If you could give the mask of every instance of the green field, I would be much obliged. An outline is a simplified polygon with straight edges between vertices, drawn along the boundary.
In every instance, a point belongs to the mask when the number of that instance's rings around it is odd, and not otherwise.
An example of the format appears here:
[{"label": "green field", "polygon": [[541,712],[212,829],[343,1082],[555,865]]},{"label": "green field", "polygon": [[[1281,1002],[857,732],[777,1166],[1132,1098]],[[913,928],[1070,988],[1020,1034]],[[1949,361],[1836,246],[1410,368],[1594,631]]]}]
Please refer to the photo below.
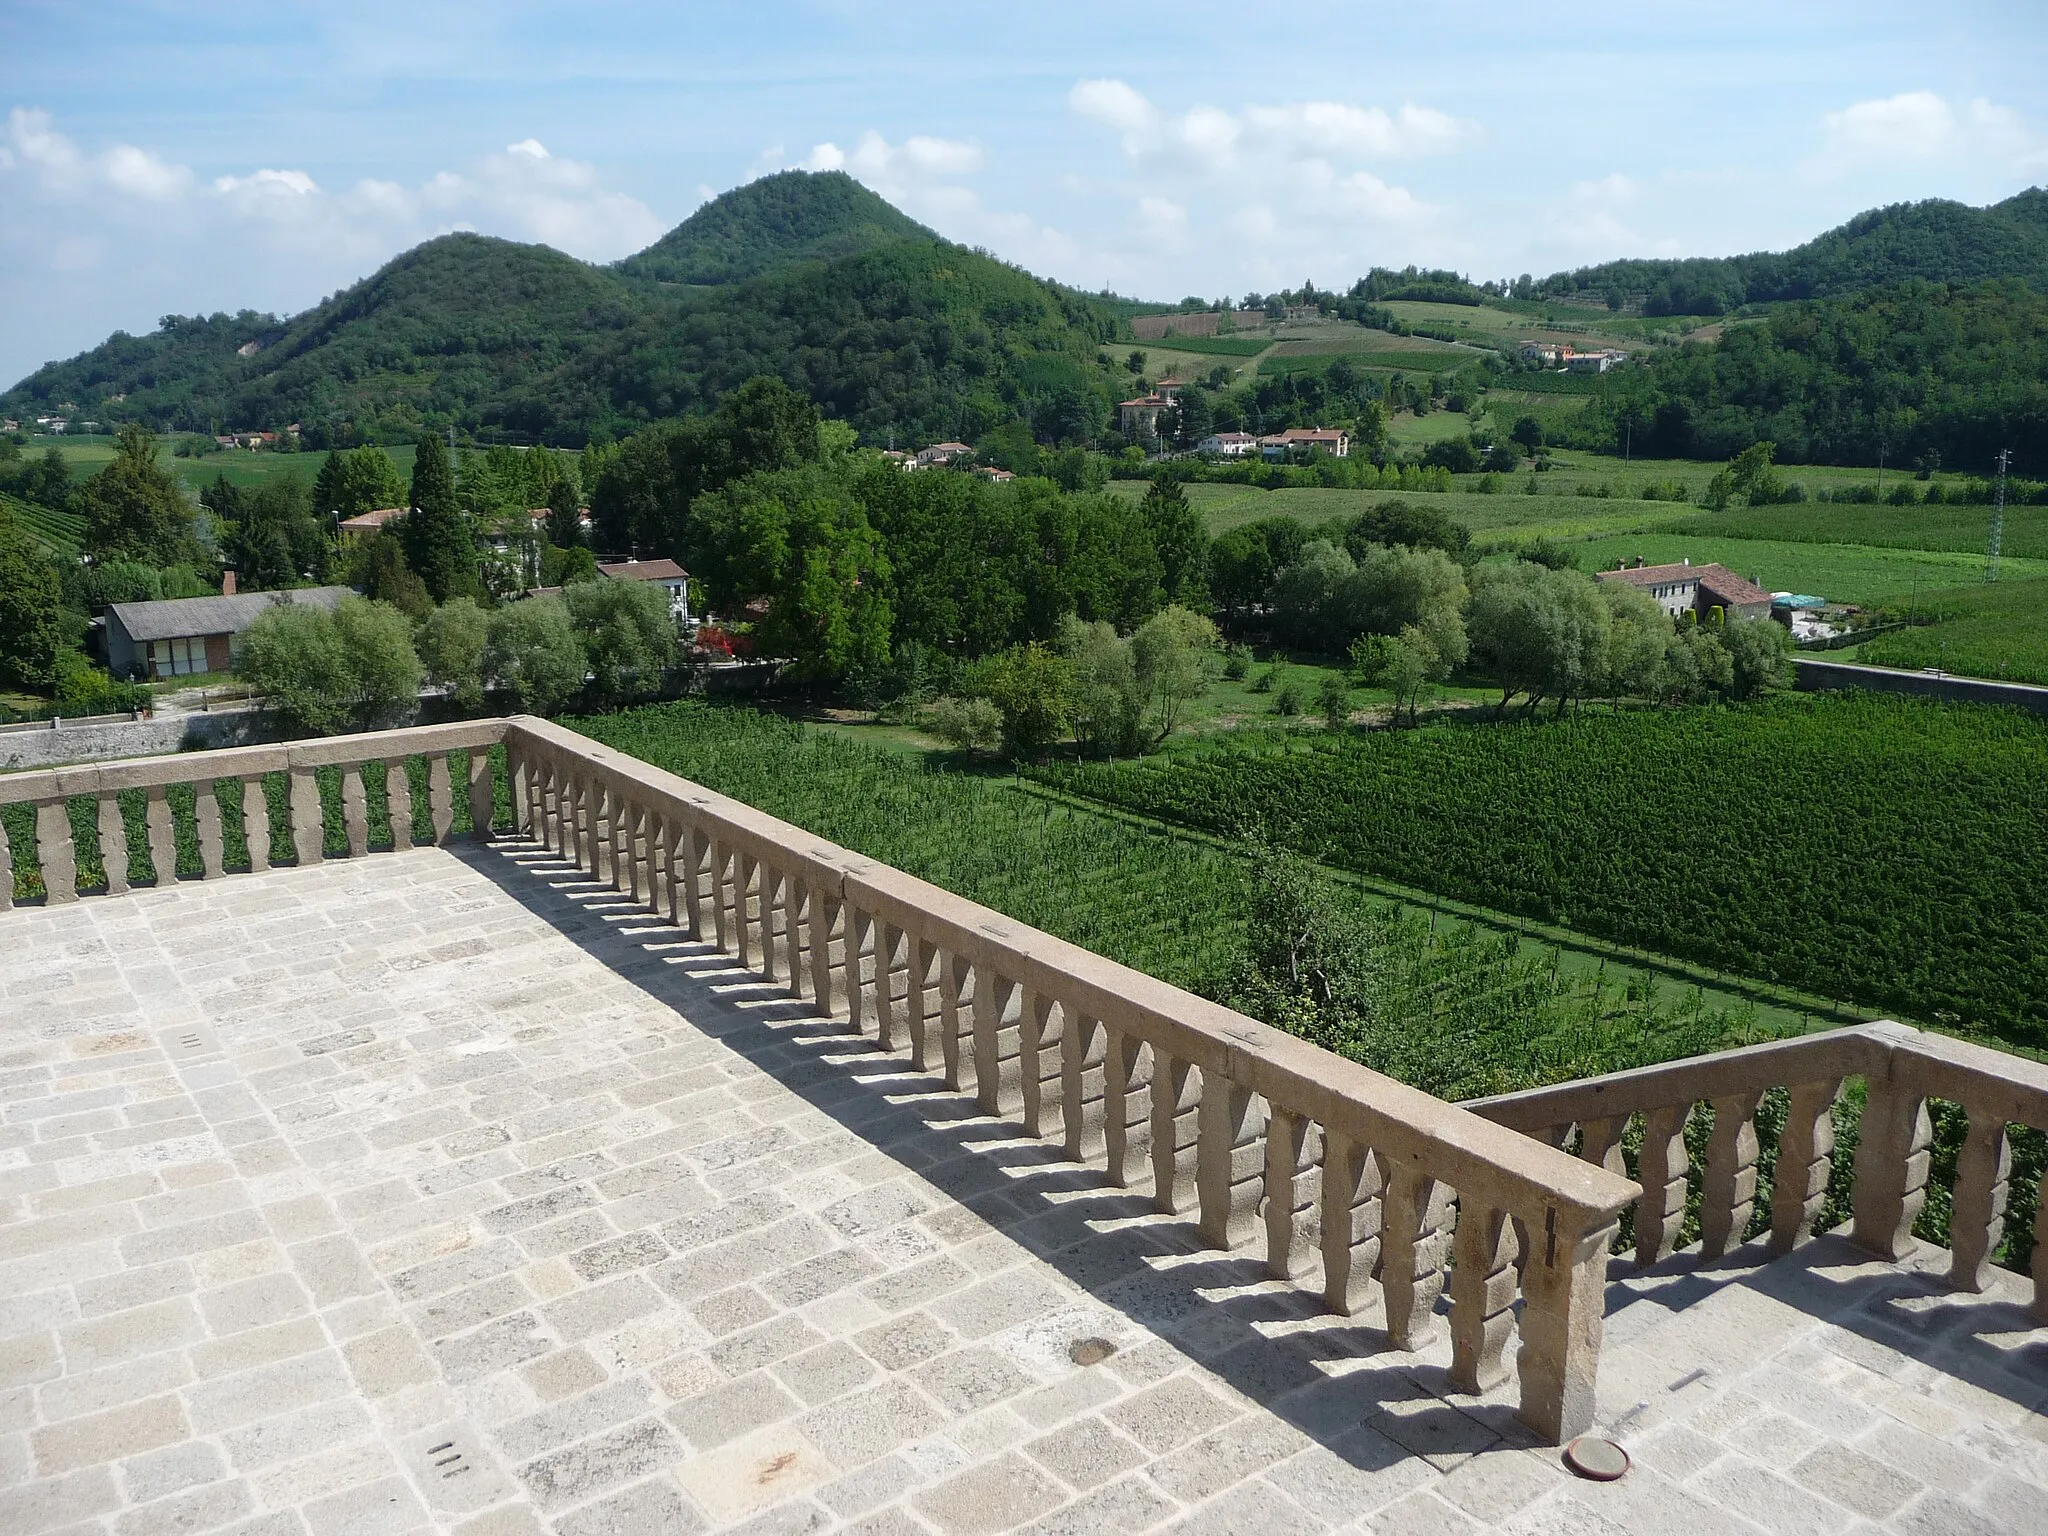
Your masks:
[{"label": "green field", "polygon": [[[317,452],[284,453],[235,449],[210,452],[198,458],[178,457],[173,451],[175,437],[166,437],[160,442],[159,461],[181,477],[195,493],[221,476],[240,487],[253,488],[277,476],[295,476],[311,484],[326,456]],[[114,458],[114,440],[110,437],[60,437],[37,437],[29,451],[39,454],[53,445],[63,456],[77,479],[96,473]],[[385,448],[402,476],[410,477],[415,450],[412,444]]]},{"label": "green field", "polygon": [[1410,377],[1442,374],[1479,364],[1480,354],[1444,346],[1427,349],[1390,350],[1383,347],[1349,349],[1340,353],[1329,350],[1290,354],[1269,353],[1261,357],[1256,368],[1261,376],[1323,372],[1340,357],[1351,367],[1401,373]]},{"label": "green field", "polygon": [[1919,611],[1940,615],[1937,623],[1884,635],[1861,646],[1855,659],[1869,664],[1908,668],[1935,667],[1974,676],[2048,685],[2048,578],[2043,562],[2006,561],[2002,564],[2000,581],[1919,594]]},{"label": "green field", "polygon": [[20,521],[37,541],[55,553],[68,556],[77,555],[84,537],[85,527],[83,518],[0,494],[0,506]]},{"label": "green field", "polygon": [[1255,806],[1273,835],[1328,862],[1465,900],[1927,1020],[1947,1012],[1997,1038],[2048,1046],[2048,817],[2048,722],[1998,711],[1871,695],[1786,697],[1765,707],[1598,714],[1557,722],[1275,738],[1269,734],[1216,738],[1140,764],[1051,765],[1039,771],[1055,787],[1180,823],[1229,832]]},{"label": "green field", "polygon": [[1257,356],[1273,344],[1270,339],[1244,338],[1227,335],[1192,337],[1173,336],[1136,343],[1140,350],[1153,349],[1172,352],[1193,352],[1228,358],[1245,358]]},{"label": "green field", "polygon": [[[1983,560],[1987,549],[1992,508],[1985,505],[1890,506],[1889,504],[1809,503],[1733,509],[1719,513],[1700,511],[1681,525],[1684,531],[1710,532],[1725,536],[1819,543],[1843,543],[1958,552]],[[2007,506],[2001,547],[2007,556],[2048,559],[2048,506]]]}]

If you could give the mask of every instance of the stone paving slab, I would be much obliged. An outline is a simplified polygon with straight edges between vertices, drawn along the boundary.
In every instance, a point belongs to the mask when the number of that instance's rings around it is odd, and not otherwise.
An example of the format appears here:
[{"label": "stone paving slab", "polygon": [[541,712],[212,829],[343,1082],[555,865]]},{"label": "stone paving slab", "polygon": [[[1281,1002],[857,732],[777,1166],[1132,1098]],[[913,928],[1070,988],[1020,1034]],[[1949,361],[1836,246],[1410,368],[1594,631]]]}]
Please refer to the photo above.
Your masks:
[{"label": "stone paving slab", "polygon": [[[1036,1143],[528,848],[389,854],[0,916],[0,1532],[588,1535],[651,1532],[1593,1532],[2048,1532],[2048,1333],[2030,1328],[2015,1285],[1959,1299],[1913,1268],[1870,1264],[1831,1238],[1772,1265],[1748,1249],[1700,1274],[1677,1264],[1613,1286],[1601,1415],[1637,1462],[1616,1485],[1577,1482],[1513,1423],[1509,1395],[1449,1396],[1442,1340],[1415,1356],[1388,1352],[1372,1315],[1337,1320],[1245,1258],[1201,1250],[1190,1230]],[[1076,1363],[1082,1339],[1115,1346],[1099,1363]]]}]

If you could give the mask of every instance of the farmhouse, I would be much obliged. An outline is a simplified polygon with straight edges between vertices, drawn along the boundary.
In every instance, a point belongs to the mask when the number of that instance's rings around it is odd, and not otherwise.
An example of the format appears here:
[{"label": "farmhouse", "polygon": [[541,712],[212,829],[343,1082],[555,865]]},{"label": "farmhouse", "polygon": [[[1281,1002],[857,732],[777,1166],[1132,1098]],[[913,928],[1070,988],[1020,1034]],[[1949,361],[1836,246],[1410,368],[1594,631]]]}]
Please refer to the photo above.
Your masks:
[{"label": "farmhouse", "polygon": [[408,509],[393,507],[377,509],[339,521],[338,531],[343,541],[351,543],[373,536],[394,520],[403,519]]},{"label": "farmhouse", "polygon": [[1612,349],[1583,353],[1567,348],[1562,352],[1562,365],[1567,372],[1578,373],[1605,373],[1627,361],[1627,354],[1621,350]]},{"label": "farmhouse", "polygon": [[650,582],[660,586],[667,592],[671,616],[681,623],[690,621],[687,572],[673,559],[663,558],[649,561],[637,560],[597,565],[600,576],[615,580]]},{"label": "farmhouse", "polygon": [[1143,438],[1159,436],[1158,422],[1160,415],[1170,407],[1171,399],[1156,392],[1118,403],[1119,429],[1126,437]]},{"label": "farmhouse", "polygon": [[105,629],[109,670],[117,677],[152,680],[228,670],[240,652],[242,635],[274,604],[307,603],[330,609],[352,593],[348,587],[332,586],[291,591],[220,595],[186,599],[110,604],[106,610]]},{"label": "farmhouse", "polygon": [[1690,610],[1702,618],[1718,606],[1730,620],[1768,617],[1772,611],[1772,594],[1719,564],[1693,565],[1689,559],[1673,565],[1646,566],[1639,556],[1633,566],[1623,565],[1615,570],[1597,573],[1597,580],[1629,584],[1647,592],[1674,618]]},{"label": "farmhouse", "polygon": [[1340,429],[1317,428],[1293,428],[1259,438],[1262,454],[1269,459],[1281,459],[1297,455],[1305,457],[1318,449],[1332,457],[1348,458],[1349,446],[1348,433]]},{"label": "farmhouse", "polygon": [[948,465],[955,459],[973,454],[972,446],[958,442],[947,442],[929,446],[919,451],[916,456],[916,467],[923,468]]},{"label": "farmhouse", "polygon": [[1226,458],[1238,458],[1248,456],[1258,450],[1258,439],[1251,434],[1241,432],[1213,433],[1198,444],[1198,451],[1203,454]]}]

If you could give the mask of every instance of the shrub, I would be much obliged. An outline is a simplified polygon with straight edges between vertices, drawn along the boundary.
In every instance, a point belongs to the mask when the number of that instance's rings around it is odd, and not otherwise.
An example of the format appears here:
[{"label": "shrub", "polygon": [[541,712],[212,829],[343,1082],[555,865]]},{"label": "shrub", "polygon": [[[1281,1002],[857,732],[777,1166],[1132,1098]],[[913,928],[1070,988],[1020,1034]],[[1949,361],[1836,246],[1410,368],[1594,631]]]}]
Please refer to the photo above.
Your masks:
[{"label": "shrub", "polygon": [[1298,683],[1288,680],[1280,685],[1275,695],[1274,706],[1275,713],[1289,717],[1300,715],[1302,707],[1302,691]]},{"label": "shrub", "polygon": [[560,598],[547,597],[517,601],[491,614],[481,663],[488,685],[503,692],[513,709],[547,716],[560,710],[582,687],[587,669],[582,643]]},{"label": "shrub", "polygon": [[1222,670],[1224,677],[1232,681],[1243,681],[1249,674],[1255,656],[1248,645],[1235,644],[1227,648]]},{"label": "shrub", "polygon": [[488,618],[472,599],[459,596],[434,611],[420,626],[415,640],[428,680],[446,690],[451,700],[466,711],[480,707],[483,697],[483,657],[488,631]]},{"label": "shrub", "polygon": [[1003,719],[995,705],[989,699],[946,696],[935,700],[922,711],[919,722],[923,729],[959,750],[992,752],[1002,741]]},{"label": "shrub", "polygon": [[396,722],[415,706],[423,674],[406,615],[387,604],[352,596],[343,599],[331,612],[312,603],[277,603],[247,631],[238,671],[255,688],[265,694],[296,728],[310,735],[376,729]]},{"label": "shrub", "polygon": [[664,589],[647,582],[602,579],[568,585],[561,595],[568,614],[579,634],[594,696],[600,703],[614,704],[659,691],[664,670],[675,663],[677,651],[675,628]]}]

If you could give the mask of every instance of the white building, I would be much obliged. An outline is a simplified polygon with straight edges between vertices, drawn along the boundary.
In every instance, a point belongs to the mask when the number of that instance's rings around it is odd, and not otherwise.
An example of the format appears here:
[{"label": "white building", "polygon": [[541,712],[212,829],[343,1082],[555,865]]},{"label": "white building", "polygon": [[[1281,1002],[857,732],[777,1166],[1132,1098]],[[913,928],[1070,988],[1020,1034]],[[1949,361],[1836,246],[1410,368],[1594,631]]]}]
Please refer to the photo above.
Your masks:
[{"label": "white building", "polygon": [[1204,455],[1226,458],[1238,458],[1255,454],[1258,449],[1258,439],[1253,435],[1241,432],[1215,433],[1201,440],[1197,451]]}]

